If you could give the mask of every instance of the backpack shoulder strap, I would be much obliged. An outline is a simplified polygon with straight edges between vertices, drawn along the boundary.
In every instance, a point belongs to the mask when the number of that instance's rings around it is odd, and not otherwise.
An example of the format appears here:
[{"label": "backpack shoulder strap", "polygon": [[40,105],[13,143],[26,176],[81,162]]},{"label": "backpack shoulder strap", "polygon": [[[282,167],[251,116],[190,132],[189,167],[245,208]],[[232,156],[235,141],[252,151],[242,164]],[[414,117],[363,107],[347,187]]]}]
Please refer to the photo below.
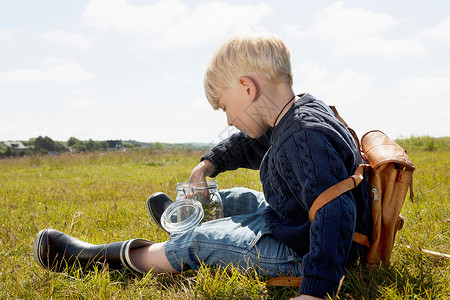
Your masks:
[{"label": "backpack shoulder strap", "polygon": [[[313,203],[309,211],[309,218],[312,223],[314,218],[317,211],[322,207],[344,193],[358,186],[361,181],[362,181],[364,168],[370,166],[366,164],[361,164],[356,170],[354,174],[348,178],[332,186],[320,194]],[[354,241],[370,248],[370,244],[367,236],[360,234],[355,232]]]},{"label": "backpack shoulder strap", "polygon": [[313,203],[309,211],[309,218],[311,222],[312,222],[317,211],[326,204],[333,200],[344,193],[358,186],[361,181],[362,181],[363,177],[363,169],[369,165],[361,164],[356,170],[354,174],[346,179],[332,186],[320,194]]},{"label": "backpack shoulder strap", "polygon": [[361,153],[361,149],[362,149],[360,144],[359,139],[355,131],[350,127],[348,125],[345,121],[339,114],[336,107],[331,105],[329,106],[333,113],[334,113],[336,118],[348,129],[352,136],[357,146]]}]

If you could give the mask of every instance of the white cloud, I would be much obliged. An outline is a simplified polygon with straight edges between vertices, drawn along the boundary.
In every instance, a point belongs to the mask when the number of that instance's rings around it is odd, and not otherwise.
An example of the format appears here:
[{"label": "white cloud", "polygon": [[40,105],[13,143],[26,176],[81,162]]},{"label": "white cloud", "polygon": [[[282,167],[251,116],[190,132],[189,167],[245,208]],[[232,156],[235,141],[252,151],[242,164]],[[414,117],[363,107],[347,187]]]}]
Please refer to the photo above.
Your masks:
[{"label": "white cloud", "polygon": [[0,82],[7,83],[26,84],[49,83],[76,83],[92,79],[95,76],[89,72],[78,63],[70,58],[64,58],[46,57],[39,62],[35,68],[25,68],[4,72],[0,72]]},{"label": "white cloud", "polygon": [[294,69],[294,76],[296,84],[302,84],[294,90],[305,91],[302,87],[307,87],[306,92],[310,92],[314,95],[320,94],[322,99],[327,102],[331,101],[347,105],[357,105],[361,100],[368,101],[371,97],[368,95],[373,95],[374,87],[377,82],[377,77],[369,74],[361,74],[354,70],[348,68],[335,75],[325,67],[320,66],[315,62],[309,61],[300,65]]},{"label": "white cloud", "polygon": [[374,13],[366,10],[355,8],[345,8],[343,2],[337,2],[323,9],[324,10],[315,16],[315,23],[311,25],[311,29],[314,33],[318,34],[323,38],[333,42],[358,40],[374,36],[377,36],[391,29],[403,21],[397,20],[385,13],[381,14]]},{"label": "white cloud", "polygon": [[9,29],[0,29],[0,42],[5,41],[7,42],[12,40],[13,36],[17,33],[13,30]]},{"label": "white cloud", "polygon": [[85,50],[91,47],[94,41],[93,38],[87,37],[85,35],[74,33],[69,33],[65,31],[61,30],[57,30],[44,33],[40,33],[39,35],[43,40],[55,43],[64,46],[73,47],[81,50]]},{"label": "white cloud", "polygon": [[359,40],[356,40],[350,43],[343,44],[336,49],[334,53],[338,55],[348,55],[346,56],[362,54],[372,57],[395,58],[413,58],[418,57],[424,54],[425,50],[424,48],[418,40],[409,38],[393,40],[395,39],[387,39],[377,36],[375,36]]},{"label": "white cloud", "polygon": [[450,97],[450,70],[442,70],[419,76],[400,77],[388,85],[380,86],[380,82],[376,76],[369,74],[361,74],[351,69],[346,69],[335,75],[329,70],[312,61],[301,64],[293,70],[296,81],[309,89],[305,90],[295,88],[296,91],[308,92],[330,105],[336,105],[341,115],[351,127],[355,129],[360,137],[365,132],[375,129],[380,129],[393,138],[412,135],[450,136],[450,123],[448,105]]},{"label": "white cloud", "polygon": [[91,0],[82,15],[83,24],[101,32],[118,32],[131,37],[138,36],[141,44],[151,48],[165,49],[173,47],[196,47],[205,43],[211,44],[211,40],[218,41],[218,32],[222,34],[238,24],[251,24],[255,26],[261,23],[262,18],[270,14],[272,10],[270,6],[266,4],[251,5],[233,4],[217,1],[201,4],[195,7],[189,7],[180,1],[176,0],[162,0],[152,5],[137,5],[125,0]]},{"label": "white cloud", "polygon": [[162,75],[162,79],[168,83],[171,84],[181,84],[183,85],[192,84],[193,82],[192,78],[186,76],[186,74],[179,72],[175,72],[171,73],[165,73]]},{"label": "white cloud", "polygon": [[450,16],[433,28],[424,29],[419,33],[420,37],[439,43],[446,44],[444,45],[450,46]]},{"label": "white cloud", "polygon": [[186,5],[177,0],[160,1],[153,5],[142,5],[140,6],[130,3],[126,0],[91,0],[82,14],[81,17],[84,24],[97,30],[106,32],[111,31],[116,31],[127,34],[131,34],[154,33],[162,30],[173,24],[179,18],[185,15],[188,8]]},{"label": "white cloud", "polygon": [[272,11],[270,6],[266,4],[250,5],[241,4],[237,5],[217,1],[203,4],[198,6],[192,10],[187,15],[180,19],[171,27],[165,32],[161,33],[161,43],[168,46],[183,45],[191,45],[206,44],[218,39],[217,33],[223,33],[243,25],[244,24],[251,24],[251,26],[258,26],[264,17],[270,14]]},{"label": "white cloud", "polygon": [[92,99],[96,97],[95,94],[96,89],[90,88],[80,88],[70,92],[66,95],[66,99],[67,107],[72,110],[83,111],[87,111],[98,107],[98,103]]},{"label": "white cloud", "polygon": [[0,125],[0,136],[5,137],[12,140],[26,140],[32,137],[36,137],[40,135],[44,135],[51,136],[48,131],[51,127],[48,117],[43,116],[39,116],[34,118],[15,118],[8,120],[8,122],[1,121]]},{"label": "white cloud", "polygon": [[450,111],[445,107],[448,107],[448,102],[450,99],[450,78],[449,73],[437,74],[432,73],[420,76],[413,76],[399,80],[395,85],[393,89],[400,97],[402,104],[406,107],[411,107],[410,103],[414,103],[413,109],[421,110],[421,108],[430,108],[444,111],[448,114]]},{"label": "white cloud", "polygon": [[425,50],[423,46],[416,38],[410,37],[405,37],[394,39],[389,39],[384,36],[391,32],[398,25],[405,21],[396,19],[385,13],[375,13],[367,10],[356,8],[349,8],[345,7],[344,2],[337,2],[325,8],[314,16],[314,22],[308,27],[304,29],[300,29],[296,26],[288,24],[283,24],[283,31],[289,36],[293,36],[299,38],[317,38],[329,48],[336,55],[341,56],[360,55],[374,57],[390,57],[394,58],[407,57],[416,57],[424,54]]},{"label": "white cloud", "polygon": [[447,75],[431,73],[420,76],[411,76],[400,80],[394,84],[390,90],[392,94],[390,97],[392,99],[391,104],[398,108],[395,112],[395,119],[392,119],[393,123],[392,126],[401,136],[417,135],[450,136],[450,122],[448,104],[450,97],[450,79],[448,71]]},{"label": "white cloud", "polygon": [[71,102],[69,106],[70,109],[81,110],[88,110],[96,107],[96,102],[93,101],[88,99],[78,99],[78,100]]}]

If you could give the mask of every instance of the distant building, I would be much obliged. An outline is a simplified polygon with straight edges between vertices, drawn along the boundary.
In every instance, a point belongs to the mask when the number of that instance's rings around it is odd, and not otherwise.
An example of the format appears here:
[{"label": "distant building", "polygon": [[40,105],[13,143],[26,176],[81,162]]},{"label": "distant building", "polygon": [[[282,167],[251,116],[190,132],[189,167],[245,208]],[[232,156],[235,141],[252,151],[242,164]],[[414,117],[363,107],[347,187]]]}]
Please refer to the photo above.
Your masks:
[{"label": "distant building", "polygon": [[122,141],[120,140],[107,140],[107,142],[109,146],[109,150],[112,151],[118,151],[122,150]]},{"label": "distant building", "polygon": [[30,150],[33,148],[24,145],[21,141],[7,141],[2,143],[6,146],[4,147],[11,147],[13,150],[18,151],[25,151]]}]

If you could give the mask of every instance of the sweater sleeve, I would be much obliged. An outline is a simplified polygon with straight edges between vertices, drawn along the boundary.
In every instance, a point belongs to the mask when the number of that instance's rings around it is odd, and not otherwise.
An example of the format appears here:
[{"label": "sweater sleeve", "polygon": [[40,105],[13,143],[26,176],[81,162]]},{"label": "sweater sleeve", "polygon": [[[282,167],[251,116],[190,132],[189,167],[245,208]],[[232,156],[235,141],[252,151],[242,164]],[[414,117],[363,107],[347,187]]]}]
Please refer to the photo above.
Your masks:
[{"label": "sweater sleeve", "polygon": [[225,171],[234,170],[240,168],[259,169],[262,160],[270,145],[270,140],[271,130],[267,131],[261,138],[254,139],[248,136],[245,132],[241,131],[230,136],[229,138],[225,139],[215,146],[207,153],[201,157],[201,161],[208,160],[214,165],[215,170],[211,177],[215,177],[220,173]]},{"label": "sweater sleeve", "polygon": [[[302,257],[303,273],[304,277],[300,287],[300,293],[320,297],[336,293],[346,265],[351,245],[356,219],[356,207],[354,199],[351,193],[347,192],[324,206],[317,212],[310,226],[309,237],[309,252]],[[337,144],[324,133],[305,130],[297,133],[296,137],[290,139],[283,151],[285,163],[280,165],[285,178],[294,197],[299,203],[303,207],[308,211],[317,196],[329,187],[349,176],[350,160],[342,153],[350,153],[342,150],[347,146],[343,144]],[[298,241],[300,244],[303,237],[299,237]]]}]

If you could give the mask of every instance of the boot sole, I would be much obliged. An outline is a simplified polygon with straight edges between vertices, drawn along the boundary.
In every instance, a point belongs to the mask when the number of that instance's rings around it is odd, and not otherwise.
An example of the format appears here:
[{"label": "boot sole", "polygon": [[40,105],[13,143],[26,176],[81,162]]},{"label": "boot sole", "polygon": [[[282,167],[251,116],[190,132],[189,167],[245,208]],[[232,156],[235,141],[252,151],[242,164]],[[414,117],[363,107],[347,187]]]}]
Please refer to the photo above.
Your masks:
[{"label": "boot sole", "polygon": [[135,265],[132,261],[130,254],[130,251],[133,249],[139,248],[147,246],[150,246],[154,244],[154,242],[148,240],[142,239],[134,239],[126,241],[121,247],[120,252],[120,259],[124,267],[131,271],[139,274],[143,274],[147,272],[142,270],[135,266]]},{"label": "boot sole", "polygon": [[147,199],[146,204],[147,211],[153,221],[162,228],[161,223],[160,225],[160,220],[157,220],[157,219],[153,213],[153,212],[150,207],[150,199],[151,198]]},{"label": "boot sole", "polygon": [[41,249],[42,241],[45,235],[45,233],[49,230],[47,229],[43,229],[37,234],[33,244],[33,257],[36,263],[40,265],[41,267],[46,268],[47,268],[42,259],[41,253]]},{"label": "boot sole", "polygon": [[[168,196],[160,192],[158,192],[149,197],[146,201],[146,208],[148,213],[153,221],[162,229],[167,232],[168,231],[164,229],[161,224],[161,217],[163,212],[161,210],[161,214],[157,217],[154,212],[152,208],[152,203],[151,205],[152,198],[154,202],[155,201],[154,196],[158,196],[160,194],[164,195],[168,197]],[[166,199],[168,200],[164,203],[168,206],[174,202],[169,198]],[[159,216],[159,220],[158,218]]]}]

